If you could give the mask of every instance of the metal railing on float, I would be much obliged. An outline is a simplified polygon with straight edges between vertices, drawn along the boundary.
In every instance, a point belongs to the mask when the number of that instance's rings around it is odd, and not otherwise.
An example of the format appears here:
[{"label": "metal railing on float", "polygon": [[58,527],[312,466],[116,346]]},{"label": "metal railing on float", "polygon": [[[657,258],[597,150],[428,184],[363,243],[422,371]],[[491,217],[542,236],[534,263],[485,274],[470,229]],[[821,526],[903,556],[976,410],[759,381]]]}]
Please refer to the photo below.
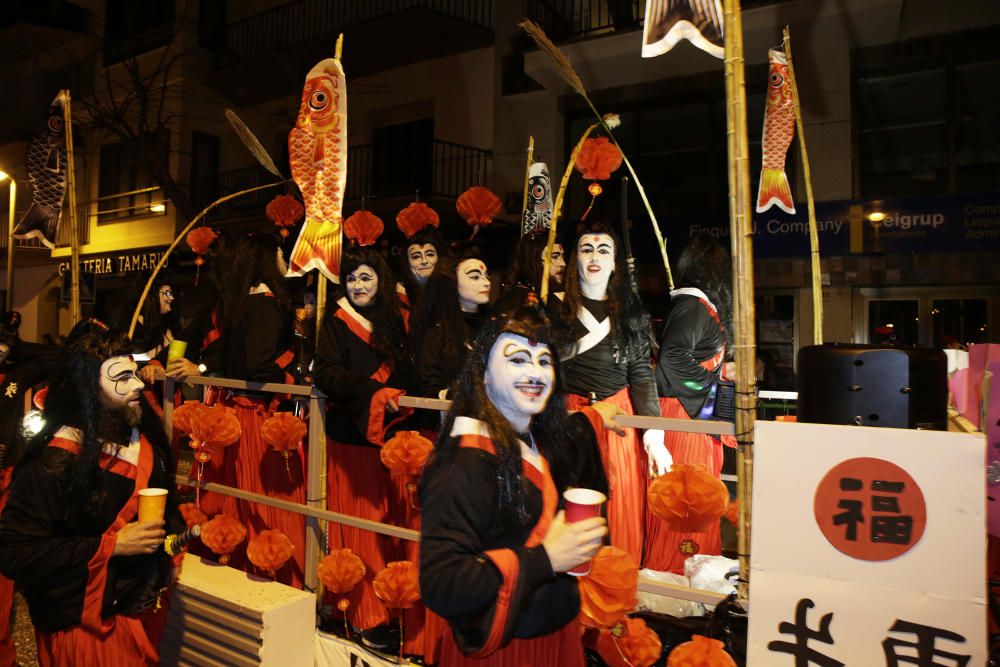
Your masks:
[{"label": "metal railing on float", "polygon": [[[301,504],[215,483],[200,483],[200,489],[304,515],[306,519],[305,585],[307,589],[320,593],[317,566],[324,553],[326,522],[332,522],[411,541],[420,541],[419,531],[330,511],[325,508],[326,476],[325,395],[313,386],[249,382],[224,378],[191,376],[185,379],[185,384],[220,387],[235,390],[287,395],[294,401],[306,403],[308,407],[308,450],[306,464],[306,504]],[[638,428],[720,435],[733,435],[736,427],[730,422],[621,415],[615,419],[623,428]],[[657,595],[716,606],[726,598],[726,594],[640,577],[637,590]],[[400,406],[418,409],[447,410],[450,406],[450,400],[403,396],[399,402]],[[168,436],[172,437],[172,418],[175,381],[160,374],[159,378],[164,380],[164,423]],[[198,486],[198,481],[178,475],[177,484],[185,486]]]}]

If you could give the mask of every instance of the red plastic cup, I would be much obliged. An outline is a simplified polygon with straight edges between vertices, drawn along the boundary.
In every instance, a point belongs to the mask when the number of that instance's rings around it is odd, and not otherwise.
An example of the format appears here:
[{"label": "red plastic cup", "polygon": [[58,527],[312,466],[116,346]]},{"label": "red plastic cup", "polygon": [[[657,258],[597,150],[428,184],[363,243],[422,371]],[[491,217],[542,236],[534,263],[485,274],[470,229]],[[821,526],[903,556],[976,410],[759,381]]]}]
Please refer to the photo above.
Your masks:
[{"label": "red plastic cup", "polygon": [[[582,520],[599,516],[602,503],[607,502],[607,496],[595,490],[582,488],[567,489],[563,494],[565,505],[565,519],[567,523],[574,523]],[[591,564],[587,561],[568,571],[571,576],[583,576],[589,573]]]}]

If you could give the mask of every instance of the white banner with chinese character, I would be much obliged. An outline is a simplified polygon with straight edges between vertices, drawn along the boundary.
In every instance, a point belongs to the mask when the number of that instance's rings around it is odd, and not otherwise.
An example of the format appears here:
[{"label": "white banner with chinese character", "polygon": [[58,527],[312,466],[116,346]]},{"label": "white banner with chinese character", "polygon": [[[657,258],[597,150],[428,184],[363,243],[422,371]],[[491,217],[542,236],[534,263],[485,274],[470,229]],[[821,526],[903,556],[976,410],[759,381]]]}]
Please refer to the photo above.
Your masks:
[{"label": "white banner with chinese character", "polygon": [[877,665],[978,666],[986,662],[985,511],[984,441],[981,435],[895,429],[770,422],[757,422],[755,439],[751,590],[748,667]]}]

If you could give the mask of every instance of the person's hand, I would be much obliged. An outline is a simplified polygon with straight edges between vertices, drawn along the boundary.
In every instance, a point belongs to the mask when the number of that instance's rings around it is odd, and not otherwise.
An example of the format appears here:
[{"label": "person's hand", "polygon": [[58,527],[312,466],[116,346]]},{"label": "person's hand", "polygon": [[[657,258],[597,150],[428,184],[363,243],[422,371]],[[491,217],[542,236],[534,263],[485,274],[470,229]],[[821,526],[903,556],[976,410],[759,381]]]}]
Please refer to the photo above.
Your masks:
[{"label": "person's hand", "polygon": [[400,410],[397,401],[394,399],[388,399],[385,404],[385,410],[391,413],[396,413]]},{"label": "person's hand", "polygon": [[183,380],[186,376],[200,376],[201,373],[197,365],[185,358],[181,357],[173,360],[169,362],[166,372],[167,377]]},{"label": "person's hand", "polygon": [[118,533],[113,556],[130,556],[154,553],[163,543],[166,535],[162,520],[152,522],[134,522],[126,525]]},{"label": "person's hand", "polygon": [[147,364],[139,370],[138,375],[145,385],[150,386],[155,382],[157,369],[160,368],[157,364]]},{"label": "person's hand", "polygon": [[605,428],[612,431],[621,437],[625,435],[624,429],[617,424],[615,417],[624,413],[620,407],[607,402],[600,401],[589,406],[599,413],[603,421]]},{"label": "person's hand", "polygon": [[735,369],[735,362],[730,361],[723,364],[722,371],[720,375],[720,379],[725,381],[729,381],[735,379],[736,370]]},{"label": "person's hand", "polygon": [[664,474],[669,471],[672,465],[672,456],[664,443],[664,431],[652,429],[646,431],[643,435],[643,445],[648,455],[650,476],[655,477]]},{"label": "person's hand", "polygon": [[554,518],[542,543],[554,572],[559,573],[565,572],[593,558],[602,545],[604,537],[608,534],[607,521],[602,517],[595,517],[572,523],[566,523],[564,511],[560,511]]}]

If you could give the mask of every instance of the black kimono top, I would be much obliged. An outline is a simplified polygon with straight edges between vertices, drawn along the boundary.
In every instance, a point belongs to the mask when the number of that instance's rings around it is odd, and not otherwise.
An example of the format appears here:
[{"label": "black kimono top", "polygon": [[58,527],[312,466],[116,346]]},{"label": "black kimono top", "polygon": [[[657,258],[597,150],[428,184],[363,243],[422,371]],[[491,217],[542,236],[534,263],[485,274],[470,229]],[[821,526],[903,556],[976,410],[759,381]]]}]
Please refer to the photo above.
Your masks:
[{"label": "black kimono top", "polygon": [[448,334],[442,323],[437,323],[426,332],[420,344],[420,350],[417,362],[420,380],[420,396],[434,398],[445,397],[444,393],[451,385],[462,369],[469,350],[485,319],[484,315],[477,313],[462,313],[468,332],[461,355],[450,355],[445,352],[443,342]]},{"label": "black kimono top", "polygon": [[63,427],[40,454],[28,459],[16,469],[7,502],[0,517],[0,573],[16,582],[26,597],[33,625],[40,631],[52,632],[80,625],[97,633],[109,630],[117,613],[133,614],[155,604],[158,594],[170,580],[171,560],[162,549],[152,555],[112,556],[119,529],[137,518],[138,491],[149,486],[169,489],[165,518],[167,533],[178,533],[186,527],[178,510],[175,487],[161,453],[136,433],[128,447],[106,447],[101,456],[103,494],[99,506],[86,510],[71,505],[66,499],[63,482],[51,469],[76,456],[82,439],[78,430]]},{"label": "black kimono top", "polygon": [[243,316],[237,325],[220,332],[210,330],[206,335],[213,338],[202,357],[210,373],[221,373],[224,377],[254,382],[293,383],[294,379],[288,372],[294,359],[291,350],[291,320],[282,311],[276,298],[268,292],[250,294],[245,303]]},{"label": "black kimono top", "polygon": [[[481,658],[505,647],[512,638],[530,639],[557,632],[578,615],[580,602],[576,579],[564,573],[554,574],[542,541],[561,501],[561,493],[566,486],[583,486],[607,492],[596,438],[604,436],[603,422],[597,413],[589,408],[570,416],[572,437],[577,443],[576,457],[597,459],[597,466],[573,463],[578,471],[557,481],[546,460],[522,445],[522,454],[528,523],[510,528],[497,516],[496,485],[499,463],[485,423],[466,417],[456,417],[450,436],[458,447],[453,460],[428,469],[421,480],[420,491],[422,523],[420,549],[420,583],[422,598],[426,606],[449,622],[458,648],[468,655]],[[596,474],[588,479],[584,469]]]},{"label": "black kimono top", "polygon": [[672,292],[671,306],[665,323],[655,375],[660,396],[677,398],[690,417],[696,418],[704,406],[714,385],[718,382],[719,373],[724,357],[725,336],[715,307],[700,290],[692,288],[681,288]]},{"label": "black kimono top", "polygon": [[[327,434],[336,441],[349,444],[383,444],[387,432],[412,412],[412,408],[401,409],[396,413],[385,413],[386,402],[408,392],[416,384],[415,371],[408,359],[385,359],[371,346],[372,324],[344,296],[337,301],[337,309],[326,316],[321,332],[314,365],[314,384],[331,399],[326,421]],[[406,315],[402,310],[405,324]]]}]

